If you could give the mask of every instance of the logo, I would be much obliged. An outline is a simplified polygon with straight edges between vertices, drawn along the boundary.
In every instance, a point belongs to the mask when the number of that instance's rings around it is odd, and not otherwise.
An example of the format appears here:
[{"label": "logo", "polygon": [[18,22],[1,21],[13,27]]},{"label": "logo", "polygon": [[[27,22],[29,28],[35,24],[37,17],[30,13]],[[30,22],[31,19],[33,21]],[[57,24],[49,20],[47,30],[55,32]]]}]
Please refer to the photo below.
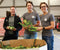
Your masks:
[{"label": "logo", "polygon": [[32,16],[32,18],[35,18],[35,16]]},{"label": "logo", "polygon": [[44,21],[47,21],[47,18],[45,18]]}]

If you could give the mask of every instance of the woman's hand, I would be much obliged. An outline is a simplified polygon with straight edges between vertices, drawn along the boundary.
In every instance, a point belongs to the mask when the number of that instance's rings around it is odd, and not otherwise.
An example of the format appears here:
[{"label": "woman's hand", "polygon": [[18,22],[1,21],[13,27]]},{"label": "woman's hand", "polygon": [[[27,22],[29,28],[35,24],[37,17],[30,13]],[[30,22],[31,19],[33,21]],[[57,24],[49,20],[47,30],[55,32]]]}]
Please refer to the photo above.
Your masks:
[{"label": "woman's hand", "polygon": [[8,25],[7,27],[5,28],[9,30],[10,29]]},{"label": "woman's hand", "polygon": [[14,28],[13,31],[16,31],[16,28]]}]

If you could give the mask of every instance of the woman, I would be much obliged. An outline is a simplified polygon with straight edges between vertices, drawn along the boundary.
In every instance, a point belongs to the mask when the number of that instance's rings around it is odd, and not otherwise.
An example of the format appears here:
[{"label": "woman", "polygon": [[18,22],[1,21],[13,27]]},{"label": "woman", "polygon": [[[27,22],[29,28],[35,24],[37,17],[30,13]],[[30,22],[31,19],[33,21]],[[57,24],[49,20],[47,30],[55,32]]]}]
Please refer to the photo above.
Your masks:
[{"label": "woman", "polygon": [[[53,46],[54,40],[53,30],[55,26],[55,20],[53,15],[48,13],[48,7],[47,3],[43,2],[40,4],[40,9],[41,9],[43,13],[40,17],[41,21],[42,29],[42,39],[46,41],[48,48],[48,50],[53,50]],[[39,31],[41,30],[41,28],[36,29]]]},{"label": "woman", "polygon": [[[22,26],[19,24],[17,23],[21,22],[21,19],[15,14],[15,10],[16,11],[14,6],[13,5],[10,9],[10,15],[7,16],[4,21],[3,28],[5,29],[5,33],[4,37],[2,41],[9,40],[11,40],[18,39],[18,31],[22,29]],[[13,26],[14,28],[12,30],[11,27],[8,26]]]}]

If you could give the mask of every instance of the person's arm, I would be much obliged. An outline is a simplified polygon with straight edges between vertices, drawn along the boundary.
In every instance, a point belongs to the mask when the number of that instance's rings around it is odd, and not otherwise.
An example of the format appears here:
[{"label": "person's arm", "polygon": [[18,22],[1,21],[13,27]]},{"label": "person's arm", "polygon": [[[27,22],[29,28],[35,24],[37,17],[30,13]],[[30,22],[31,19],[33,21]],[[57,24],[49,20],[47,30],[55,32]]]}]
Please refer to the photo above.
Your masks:
[{"label": "person's arm", "polygon": [[51,21],[51,25],[46,27],[40,27],[37,29],[38,31],[44,29],[48,29],[46,30],[53,29],[55,28],[55,22],[53,21]]},{"label": "person's arm", "polygon": [[37,31],[41,31],[43,28],[44,27],[38,27]]},{"label": "person's arm", "polygon": [[36,21],[38,22],[34,25],[33,24],[34,27],[39,26],[40,26],[40,21]]},{"label": "person's arm", "polygon": [[53,15],[51,13],[49,20],[50,18],[50,23],[51,25],[44,28],[47,29],[54,29],[55,27],[55,19]]},{"label": "person's arm", "polygon": [[53,21],[51,21],[51,25],[44,28],[47,29],[54,29],[55,27],[55,22]]},{"label": "person's arm", "polygon": [[4,29],[7,30],[9,29],[8,25],[7,21],[8,22],[7,18],[5,18],[3,26]]},{"label": "person's arm", "polygon": [[[25,20],[25,13],[22,17],[22,19]],[[25,27],[23,28],[26,29],[29,27],[27,26]],[[22,24],[24,24],[23,20],[22,22]]]},{"label": "person's arm", "polygon": [[22,29],[22,25],[18,24],[20,21],[21,23],[21,20],[18,16],[18,22],[17,21],[16,28],[12,29],[15,31],[18,31]]},{"label": "person's arm", "polygon": [[45,27],[40,27],[37,29],[38,31],[43,29],[47,29],[47,30],[56,28],[55,27],[55,19],[53,15],[51,15],[50,18],[50,24],[52,25]]}]

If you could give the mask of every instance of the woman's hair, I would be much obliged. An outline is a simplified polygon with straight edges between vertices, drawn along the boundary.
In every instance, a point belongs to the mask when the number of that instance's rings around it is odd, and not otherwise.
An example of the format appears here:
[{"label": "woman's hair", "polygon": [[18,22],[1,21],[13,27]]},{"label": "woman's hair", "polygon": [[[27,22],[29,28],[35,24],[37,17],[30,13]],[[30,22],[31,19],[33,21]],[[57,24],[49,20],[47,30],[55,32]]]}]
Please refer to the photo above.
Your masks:
[{"label": "woman's hair", "polygon": [[33,7],[33,2],[29,1],[27,1],[26,5],[26,7],[28,3],[32,4]]},{"label": "woman's hair", "polygon": [[47,3],[43,2],[40,4],[40,8],[41,10],[41,5],[44,4],[48,7]]}]

